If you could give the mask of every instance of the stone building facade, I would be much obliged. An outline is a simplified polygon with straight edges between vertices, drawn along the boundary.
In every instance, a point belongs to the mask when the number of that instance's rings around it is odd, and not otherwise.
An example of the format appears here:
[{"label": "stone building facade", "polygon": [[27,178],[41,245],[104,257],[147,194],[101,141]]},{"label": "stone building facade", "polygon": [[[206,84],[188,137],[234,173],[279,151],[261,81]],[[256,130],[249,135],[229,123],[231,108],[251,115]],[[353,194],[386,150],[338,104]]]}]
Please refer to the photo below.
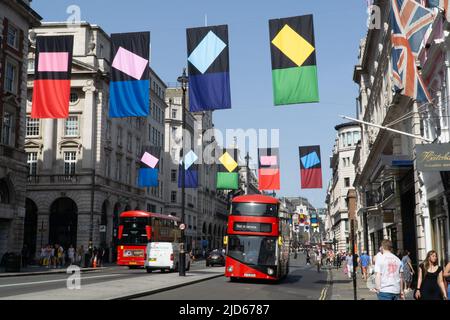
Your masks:
[{"label": "stone building facade", "polygon": [[30,8],[30,1],[11,0],[11,1],[0,1],[0,258],[7,252],[21,252],[24,235],[24,226],[27,222],[25,213],[26,191],[26,158],[24,150],[24,144],[27,92],[27,58],[29,47],[29,29],[40,24],[41,17]]}]

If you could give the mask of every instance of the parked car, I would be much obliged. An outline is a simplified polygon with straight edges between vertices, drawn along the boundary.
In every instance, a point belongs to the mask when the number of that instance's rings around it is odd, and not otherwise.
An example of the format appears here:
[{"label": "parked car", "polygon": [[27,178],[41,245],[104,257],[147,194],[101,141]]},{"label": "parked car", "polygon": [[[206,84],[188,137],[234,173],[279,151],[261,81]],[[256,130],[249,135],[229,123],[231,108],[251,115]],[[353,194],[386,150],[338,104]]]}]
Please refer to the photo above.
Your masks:
[{"label": "parked car", "polygon": [[217,250],[212,250],[214,251],[210,252],[206,259],[206,265],[207,267],[210,266],[218,265],[225,266],[225,256],[221,251]]},{"label": "parked car", "polygon": [[[180,245],[179,243],[159,242],[150,242],[147,246],[145,258],[145,264],[144,266],[148,273],[150,273],[154,270],[161,270],[161,272],[165,272],[166,270],[170,272],[174,272],[178,271],[179,267],[179,259]],[[186,271],[189,271],[191,262],[188,254],[186,254],[186,260],[185,264],[186,268]]]}]

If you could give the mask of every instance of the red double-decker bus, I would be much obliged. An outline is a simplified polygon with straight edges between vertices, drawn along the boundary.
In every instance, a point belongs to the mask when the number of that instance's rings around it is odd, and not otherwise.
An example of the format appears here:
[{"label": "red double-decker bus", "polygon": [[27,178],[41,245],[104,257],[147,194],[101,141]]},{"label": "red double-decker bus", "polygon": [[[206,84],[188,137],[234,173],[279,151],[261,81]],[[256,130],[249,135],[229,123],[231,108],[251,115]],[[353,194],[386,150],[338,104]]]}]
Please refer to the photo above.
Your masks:
[{"label": "red double-decker bus", "polygon": [[225,276],[229,278],[233,281],[239,278],[247,278],[274,280],[278,280],[284,278],[289,272],[289,251],[290,241],[289,222],[287,214],[280,211],[280,203],[276,198],[259,195],[249,195],[234,198],[232,202],[231,213],[228,220],[227,239],[227,252]]},{"label": "red double-decker bus", "polygon": [[149,242],[179,242],[181,238],[181,232],[178,227],[181,220],[176,217],[140,211],[129,211],[121,214],[119,218],[117,264],[122,266],[137,267],[144,267],[146,247]]}]

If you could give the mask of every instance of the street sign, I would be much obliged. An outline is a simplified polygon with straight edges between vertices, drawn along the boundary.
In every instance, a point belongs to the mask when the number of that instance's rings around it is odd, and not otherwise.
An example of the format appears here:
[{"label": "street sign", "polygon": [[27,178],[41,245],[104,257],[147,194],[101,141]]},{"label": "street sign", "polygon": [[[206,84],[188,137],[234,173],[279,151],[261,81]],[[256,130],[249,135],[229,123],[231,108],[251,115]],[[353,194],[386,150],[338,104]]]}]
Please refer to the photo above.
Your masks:
[{"label": "street sign", "polygon": [[183,230],[182,231],[186,229],[186,225],[184,224],[180,224],[179,228],[181,229],[179,230]]},{"label": "street sign", "polygon": [[100,225],[99,228],[99,232],[101,233],[105,233],[107,228],[106,229],[106,225]]}]

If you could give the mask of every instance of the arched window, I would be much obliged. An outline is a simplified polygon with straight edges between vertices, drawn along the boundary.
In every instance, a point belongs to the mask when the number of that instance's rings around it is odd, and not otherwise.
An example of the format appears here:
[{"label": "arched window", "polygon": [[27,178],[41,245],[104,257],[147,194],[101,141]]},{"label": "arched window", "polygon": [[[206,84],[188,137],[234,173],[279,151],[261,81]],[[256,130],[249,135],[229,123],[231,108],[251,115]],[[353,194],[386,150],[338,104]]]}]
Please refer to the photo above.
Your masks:
[{"label": "arched window", "polygon": [[5,204],[10,204],[10,194],[8,185],[5,179],[0,179],[0,203]]}]

